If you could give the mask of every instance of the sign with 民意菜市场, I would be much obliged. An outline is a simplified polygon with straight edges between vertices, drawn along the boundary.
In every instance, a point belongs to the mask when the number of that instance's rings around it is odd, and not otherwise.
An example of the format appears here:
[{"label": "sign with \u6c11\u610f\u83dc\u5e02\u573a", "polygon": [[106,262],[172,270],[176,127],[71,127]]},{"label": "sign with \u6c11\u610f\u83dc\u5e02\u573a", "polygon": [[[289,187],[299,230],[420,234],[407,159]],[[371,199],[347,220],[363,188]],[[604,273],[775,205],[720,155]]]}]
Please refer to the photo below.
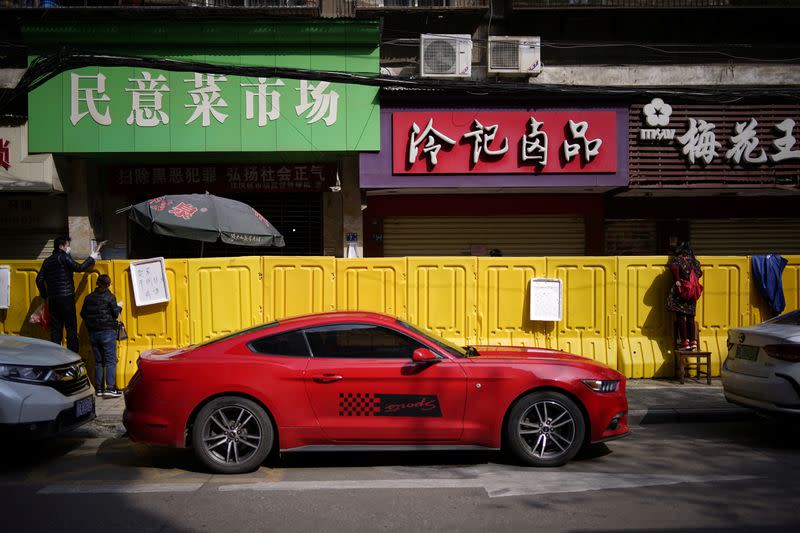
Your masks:
[{"label": "sign with \u6c11\u610f\u83dc\u5e02\u573a", "polygon": [[135,303],[137,307],[167,302],[170,300],[170,295],[164,260],[163,257],[154,258],[131,262],[130,265],[130,271],[133,289]]},{"label": "sign with \u6c11\u610f\u83dc\u5e02\u573a", "polygon": [[87,67],[62,73],[33,90],[29,96],[29,148],[30,152],[73,153],[116,152],[211,152],[350,151],[379,149],[379,122],[377,88],[307,79],[248,77],[218,74],[177,72],[145,68]]}]

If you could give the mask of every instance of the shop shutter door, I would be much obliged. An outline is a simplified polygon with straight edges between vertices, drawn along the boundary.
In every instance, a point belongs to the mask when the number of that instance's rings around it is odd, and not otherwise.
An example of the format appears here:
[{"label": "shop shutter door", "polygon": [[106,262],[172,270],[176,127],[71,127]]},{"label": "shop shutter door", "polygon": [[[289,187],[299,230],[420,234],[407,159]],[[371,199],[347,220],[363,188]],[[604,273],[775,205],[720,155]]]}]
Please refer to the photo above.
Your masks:
[{"label": "shop shutter door", "polygon": [[645,220],[634,219],[630,220],[607,220],[605,226],[605,254],[610,255],[652,255],[657,254],[657,223],[653,220]]},{"label": "shop shutter door", "polygon": [[800,219],[778,218],[774,219],[733,219],[695,220],[690,222],[692,244],[696,254],[701,255],[748,255],[774,253],[785,255],[800,254]]},{"label": "shop shutter door", "polygon": [[52,254],[54,237],[68,235],[67,222],[66,197],[62,195],[51,196],[41,195],[7,195],[0,197],[0,259],[11,259],[28,260],[43,259]]},{"label": "shop shutter door", "polygon": [[53,248],[54,236],[62,235],[66,235],[67,231],[66,227],[43,231],[33,231],[21,232],[18,230],[10,230],[0,229],[0,259],[12,260],[34,260],[38,259],[42,260],[53,253]]},{"label": "shop shutter door", "polygon": [[506,256],[585,255],[585,231],[583,217],[567,216],[527,217],[389,217],[384,220],[384,255],[388,257],[441,255],[446,256],[471,255],[486,255],[487,250],[498,249]]}]

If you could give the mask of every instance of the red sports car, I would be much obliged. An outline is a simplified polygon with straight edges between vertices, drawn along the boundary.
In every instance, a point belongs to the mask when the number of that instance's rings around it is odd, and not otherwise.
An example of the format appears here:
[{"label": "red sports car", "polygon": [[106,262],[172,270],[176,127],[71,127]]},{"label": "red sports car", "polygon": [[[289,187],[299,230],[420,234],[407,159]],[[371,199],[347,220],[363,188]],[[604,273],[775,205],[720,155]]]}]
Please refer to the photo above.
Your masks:
[{"label": "red sports car", "polygon": [[149,351],[141,355],[139,369],[125,391],[124,423],[132,440],[173,447],[192,447],[200,461],[216,473],[239,473],[255,469],[275,450],[317,450],[332,446],[380,448],[463,447],[508,448],[525,464],[551,467],[568,462],[585,443],[612,439],[627,434],[625,376],[595,361],[555,350],[518,347],[476,346],[460,347],[389,316],[364,312],[335,312],[291,318],[262,325],[186,349]]}]

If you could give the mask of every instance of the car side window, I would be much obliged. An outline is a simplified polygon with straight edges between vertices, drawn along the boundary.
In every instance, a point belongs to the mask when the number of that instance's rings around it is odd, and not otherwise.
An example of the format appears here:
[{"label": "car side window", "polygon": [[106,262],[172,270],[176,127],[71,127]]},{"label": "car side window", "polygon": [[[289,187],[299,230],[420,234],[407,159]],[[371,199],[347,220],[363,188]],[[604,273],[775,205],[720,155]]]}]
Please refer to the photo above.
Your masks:
[{"label": "car side window", "polygon": [[249,343],[248,345],[252,351],[263,354],[270,355],[286,356],[309,357],[309,353],[308,346],[301,330],[297,330],[260,338]]},{"label": "car side window", "polygon": [[424,347],[421,343],[403,334],[384,327],[368,324],[339,324],[312,328],[304,330],[314,357],[347,358],[368,358],[411,359],[414,350]]}]

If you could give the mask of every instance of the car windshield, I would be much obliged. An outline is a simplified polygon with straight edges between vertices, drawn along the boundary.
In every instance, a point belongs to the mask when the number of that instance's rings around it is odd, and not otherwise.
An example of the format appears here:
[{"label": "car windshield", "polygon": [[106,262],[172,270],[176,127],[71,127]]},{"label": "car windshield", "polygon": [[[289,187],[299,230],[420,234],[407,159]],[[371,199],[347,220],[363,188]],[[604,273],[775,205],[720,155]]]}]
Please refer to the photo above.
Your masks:
[{"label": "car windshield", "polygon": [[443,338],[423,331],[404,321],[398,320],[399,324],[425,338],[438,346],[450,354],[456,357],[463,358],[469,357],[477,354],[477,350],[471,347],[461,347]]},{"label": "car windshield", "polygon": [[244,335],[263,329],[265,329],[279,325],[278,321],[268,323],[256,326],[243,330],[237,331],[233,333],[226,335],[214,338],[205,342],[197,344],[191,346],[191,348],[198,348],[206,346],[230,339],[239,336]]},{"label": "car windshield", "polygon": [[799,309],[781,315],[777,317],[771,319],[765,322],[772,324],[789,325],[800,325],[800,309]]}]

